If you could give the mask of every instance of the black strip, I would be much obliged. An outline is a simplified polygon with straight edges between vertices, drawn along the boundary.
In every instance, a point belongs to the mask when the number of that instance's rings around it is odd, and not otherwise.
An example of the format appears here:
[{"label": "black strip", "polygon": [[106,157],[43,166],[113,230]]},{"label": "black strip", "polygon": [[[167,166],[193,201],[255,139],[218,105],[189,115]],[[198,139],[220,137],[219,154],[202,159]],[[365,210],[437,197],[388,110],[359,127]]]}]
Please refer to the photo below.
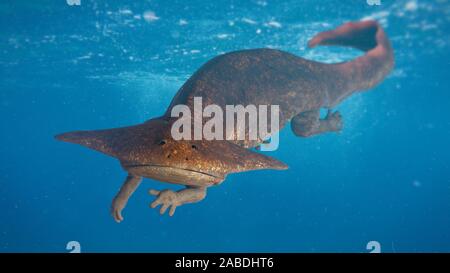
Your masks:
[{"label": "black strip", "polygon": [[[2,269],[11,268],[16,272],[23,267],[31,266],[32,271],[55,269],[59,272],[69,271],[84,272],[90,272],[94,267],[104,272],[110,268],[115,272],[155,272],[159,273],[168,272],[323,272],[346,272],[353,268],[358,272],[372,271],[381,272],[390,272],[394,270],[403,272],[407,269],[417,270],[422,266],[428,273],[431,268],[448,268],[448,262],[450,258],[450,254],[321,254],[299,254],[241,253],[198,253],[194,254],[188,253],[160,254],[83,254],[0,254],[0,261]],[[209,262],[207,268],[200,260]]]}]

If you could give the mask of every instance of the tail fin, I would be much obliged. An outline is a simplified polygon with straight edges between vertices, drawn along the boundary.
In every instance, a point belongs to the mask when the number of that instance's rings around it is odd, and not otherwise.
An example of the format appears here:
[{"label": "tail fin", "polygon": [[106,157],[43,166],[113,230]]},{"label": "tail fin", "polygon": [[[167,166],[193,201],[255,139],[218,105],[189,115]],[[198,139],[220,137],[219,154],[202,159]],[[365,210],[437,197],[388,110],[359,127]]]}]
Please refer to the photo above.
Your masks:
[{"label": "tail fin", "polygon": [[340,74],[343,78],[347,80],[346,86],[348,91],[362,90],[371,88],[380,82],[387,76],[394,66],[394,57],[391,45],[382,27],[376,21],[370,20],[369,21],[351,22],[345,24],[333,30],[320,33],[314,37],[309,41],[308,46],[312,48],[318,45],[335,45],[353,47],[365,51],[366,54],[351,61],[338,64],[335,65],[337,69],[335,72]]}]

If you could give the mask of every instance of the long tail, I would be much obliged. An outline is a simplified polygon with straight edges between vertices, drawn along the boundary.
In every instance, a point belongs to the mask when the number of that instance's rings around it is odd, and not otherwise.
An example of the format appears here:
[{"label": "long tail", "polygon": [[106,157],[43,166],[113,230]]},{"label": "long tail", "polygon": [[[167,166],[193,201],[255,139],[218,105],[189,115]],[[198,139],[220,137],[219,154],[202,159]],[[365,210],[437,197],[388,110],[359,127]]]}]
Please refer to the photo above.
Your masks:
[{"label": "long tail", "polygon": [[381,82],[390,72],[394,65],[394,54],[390,42],[381,26],[376,21],[370,20],[369,21],[351,22],[345,24],[333,30],[320,33],[314,37],[309,41],[308,46],[312,48],[318,45],[335,45],[353,47],[367,52],[362,56],[350,61],[333,65],[333,73],[336,73],[342,81],[341,84],[337,84],[338,88],[346,90],[336,90],[336,92],[345,92],[339,96],[344,96],[354,91],[369,89]]}]

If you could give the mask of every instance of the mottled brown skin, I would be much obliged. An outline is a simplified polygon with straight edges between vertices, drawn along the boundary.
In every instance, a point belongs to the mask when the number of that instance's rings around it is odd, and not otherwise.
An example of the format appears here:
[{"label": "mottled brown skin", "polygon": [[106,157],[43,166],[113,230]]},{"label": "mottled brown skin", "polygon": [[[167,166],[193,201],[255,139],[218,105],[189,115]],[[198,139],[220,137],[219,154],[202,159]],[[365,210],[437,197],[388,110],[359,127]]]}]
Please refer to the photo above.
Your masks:
[{"label": "mottled brown skin", "polygon": [[[225,109],[225,105],[280,105],[280,129],[290,120],[293,132],[298,136],[306,137],[327,132],[339,131],[342,127],[341,114],[329,110],[356,91],[368,89],[379,83],[391,70],[394,64],[392,48],[382,28],[374,21],[347,23],[336,29],[318,34],[309,43],[310,48],[319,45],[338,45],[354,47],[366,51],[365,55],[348,62],[333,64],[326,64],[304,59],[283,51],[268,49],[257,49],[237,51],[215,57],[200,68],[179,90],[164,115],[135,126],[105,130],[72,132],[58,135],[59,140],[80,144],[107,154],[120,160],[122,166],[129,174],[124,184],[113,201],[111,211],[115,220],[119,222],[123,220],[121,213],[131,195],[136,189],[144,177],[186,186],[185,189],[176,192],[169,190],[159,191],[151,190],[150,194],[157,196],[151,207],[162,205],[160,211],[162,215],[170,207],[169,215],[173,215],[177,206],[202,200],[206,195],[206,188],[220,183],[231,173],[262,169],[287,169],[286,164],[274,159],[246,148],[258,146],[263,140],[250,141],[247,136],[245,140],[215,141],[175,141],[171,136],[171,126],[176,119],[171,117],[171,111],[174,106],[180,104],[188,105],[193,110],[193,97],[203,97],[203,107],[213,103]],[[328,115],[321,120],[319,114],[320,107],[329,109]]]}]

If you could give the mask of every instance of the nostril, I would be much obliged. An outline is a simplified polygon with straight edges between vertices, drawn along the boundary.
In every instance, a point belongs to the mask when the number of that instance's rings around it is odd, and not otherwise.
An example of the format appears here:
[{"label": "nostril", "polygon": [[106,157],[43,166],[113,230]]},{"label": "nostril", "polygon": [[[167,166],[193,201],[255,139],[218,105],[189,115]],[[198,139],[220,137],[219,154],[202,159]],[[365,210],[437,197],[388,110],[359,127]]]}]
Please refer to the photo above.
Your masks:
[{"label": "nostril", "polygon": [[162,140],[157,144],[161,146],[166,144],[166,141],[164,140]]},{"label": "nostril", "polygon": [[199,148],[195,145],[190,146],[193,147],[191,148],[197,150]]}]

